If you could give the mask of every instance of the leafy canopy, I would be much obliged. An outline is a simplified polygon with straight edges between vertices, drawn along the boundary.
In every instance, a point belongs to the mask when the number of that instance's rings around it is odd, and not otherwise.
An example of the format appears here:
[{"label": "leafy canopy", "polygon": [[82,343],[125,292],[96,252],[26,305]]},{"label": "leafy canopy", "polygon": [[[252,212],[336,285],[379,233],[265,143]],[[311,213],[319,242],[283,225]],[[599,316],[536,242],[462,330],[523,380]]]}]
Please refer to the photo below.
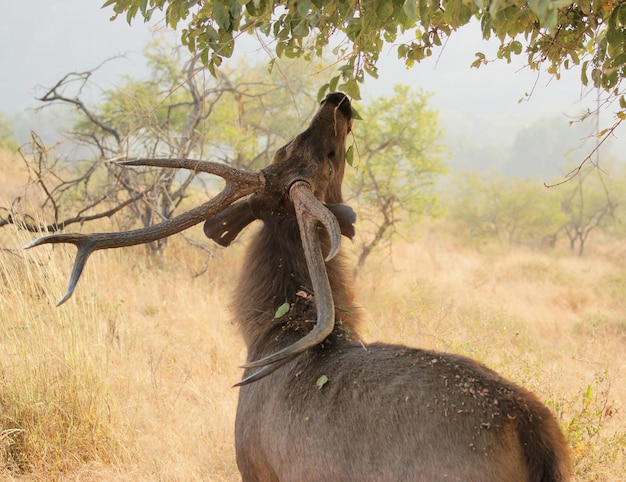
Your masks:
[{"label": "leafy canopy", "polygon": [[[494,37],[500,40],[498,57],[510,61],[511,56],[525,54],[529,67],[537,70],[541,65],[547,65],[548,71],[558,77],[562,70],[581,65],[581,83],[601,88],[620,100],[620,120],[626,117],[626,101],[619,85],[626,72],[626,3],[622,0],[295,0],[274,1],[263,0],[106,0],[103,7],[113,7],[114,17],[124,15],[129,23],[139,15],[147,22],[155,12],[164,12],[166,24],[175,29],[181,28],[181,41],[193,52],[200,53],[203,61],[213,74],[223,59],[233,54],[238,37],[243,33],[259,33],[268,37],[277,57],[295,58],[320,56],[331,41],[339,61],[339,73],[320,89],[319,98],[329,90],[341,89],[358,100],[359,84],[367,73],[375,77],[377,73],[376,64],[385,42],[394,44],[398,57],[409,67],[427,57],[454,31],[473,20],[479,20],[485,40]],[[473,66],[477,67],[486,61],[485,55],[479,52]]]}]

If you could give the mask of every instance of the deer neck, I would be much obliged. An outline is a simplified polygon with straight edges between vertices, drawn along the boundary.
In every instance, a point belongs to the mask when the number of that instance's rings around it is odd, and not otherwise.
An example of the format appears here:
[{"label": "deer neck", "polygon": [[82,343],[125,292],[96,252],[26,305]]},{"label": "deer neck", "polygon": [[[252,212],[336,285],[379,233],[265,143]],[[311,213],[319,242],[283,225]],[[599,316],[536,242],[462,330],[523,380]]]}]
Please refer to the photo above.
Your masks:
[{"label": "deer neck", "polygon": [[[249,350],[249,358],[255,358],[292,343],[312,329],[316,319],[315,299],[301,242],[297,221],[293,215],[278,215],[274,214],[265,220],[263,226],[251,242],[245,257],[233,303],[233,310],[238,321]],[[335,304],[335,329],[331,337],[338,341],[357,338],[358,310],[354,303],[349,281],[350,276],[341,253],[325,264]],[[328,253],[328,241],[324,232],[320,229],[320,239],[323,253]]]}]

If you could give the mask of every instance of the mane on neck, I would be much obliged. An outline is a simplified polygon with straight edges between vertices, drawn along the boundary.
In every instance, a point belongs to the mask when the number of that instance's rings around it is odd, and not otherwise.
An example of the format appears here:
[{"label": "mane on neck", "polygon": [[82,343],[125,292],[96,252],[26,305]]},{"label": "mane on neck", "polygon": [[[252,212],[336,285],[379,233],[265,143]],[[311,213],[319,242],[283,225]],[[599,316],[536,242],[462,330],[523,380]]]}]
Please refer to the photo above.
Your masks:
[{"label": "mane on neck", "polygon": [[[277,351],[277,344],[286,346],[308,333],[313,326],[316,319],[315,301],[295,215],[273,211],[270,215],[261,217],[263,225],[250,242],[242,264],[238,283],[234,293],[232,308],[249,350],[249,356],[256,357],[261,353]],[[335,329],[330,338],[358,340],[359,309],[354,302],[349,280],[350,276],[344,255],[340,252],[334,258],[326,263],[326,269],[331,287],[335,308]],[[328,251],[328,241],[325,231],[320,227],[319,232],[323,253]],[[277,310],[289,303],[289,310],[277,318]]]}]

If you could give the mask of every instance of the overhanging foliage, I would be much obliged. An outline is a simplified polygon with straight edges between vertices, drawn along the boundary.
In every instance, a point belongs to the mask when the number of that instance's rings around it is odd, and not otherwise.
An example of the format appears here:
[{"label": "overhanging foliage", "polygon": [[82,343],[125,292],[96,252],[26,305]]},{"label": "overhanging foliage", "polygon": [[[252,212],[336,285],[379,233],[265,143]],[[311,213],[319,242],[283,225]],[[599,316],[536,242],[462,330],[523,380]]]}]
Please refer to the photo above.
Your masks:
[{"label": "overhanging foliage", "polygon": [[[359,85],[367,74],[377,76],[376,65],[384,43],[395,43],[398,58],[410,66],[431,55],[447,36],[472,21],[480,21],[483,39],[496,38],[501,42],[497,57],[509,60],[512,55],[525,55],[530,68],[535,69],[545,65],[550,73],[558,77],[563,69],[581,65],[581,83],[603,89],[620,100],[620,119],[626,118],[626,101],[619,85],[626,72],[626,3],[622,0],[290,0],[279,1],[258,0],[106,0],[103,7],[113,7],[115,17],[123,14],[129,23],[138,16],[148,21],[156,11],[164,14],[167,25],[180,30],[182,43],[193,52],[198,52],[206,65],[213,73],[223,60],[233,54],[238,37],[243,33],[259,33],[269,38],[276,56],[294,58],[319,56],[332,41],[333,51],[339,59],[339,73],[320,89],[320,98],[329,90],[342,89],[354,98],[359,98]],[[478,66],[486,60],[484,54],[479,52],[473,66]]]}]

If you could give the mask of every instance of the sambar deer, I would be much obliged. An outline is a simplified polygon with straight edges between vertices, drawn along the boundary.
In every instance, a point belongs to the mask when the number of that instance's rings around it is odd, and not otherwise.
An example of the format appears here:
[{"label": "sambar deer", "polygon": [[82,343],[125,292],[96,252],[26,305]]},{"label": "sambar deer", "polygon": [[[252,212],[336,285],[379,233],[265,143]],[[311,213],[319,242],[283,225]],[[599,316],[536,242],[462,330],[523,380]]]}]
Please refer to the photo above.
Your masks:
[{"label": "sambar deer", "polygon": [[[342,204],[342,182],[345,164],[345,142],[352,125],[352,107],[344,93],[328,94],[308,127],[276,153],[272,163],[258,173],[242,172],[220,164],[188,160],[134,160],[122,164],[194,169],[215,174],[227,180],[223,191],[205,204],[162,224],[124,233],[82,234],[54,234],[34,240],[27,248],[47,243],[73,243],[79,248],[68,288],[60,304],[71,296],[88,257],[94,250],[144,243],[173,234],[205,220],[205,235],[227,247],[248,224],[258,219],[263,223],[249,247],[233,302],[235,316],[248,348],[248,359],[240,390],[236,421],[236,458],[243,481],[453,481],[466,482],[567,481],[570,477],[568,445],[553,415],[533,394],[473,360],[457,355],[381,343],[366,345],[359,341],[359,309],[353,300],[345,261],[339,253],[341,235],[353,237],[355,216],[351,208]],[[281,305],[289,308],[281,317],[276,312]]]}]

